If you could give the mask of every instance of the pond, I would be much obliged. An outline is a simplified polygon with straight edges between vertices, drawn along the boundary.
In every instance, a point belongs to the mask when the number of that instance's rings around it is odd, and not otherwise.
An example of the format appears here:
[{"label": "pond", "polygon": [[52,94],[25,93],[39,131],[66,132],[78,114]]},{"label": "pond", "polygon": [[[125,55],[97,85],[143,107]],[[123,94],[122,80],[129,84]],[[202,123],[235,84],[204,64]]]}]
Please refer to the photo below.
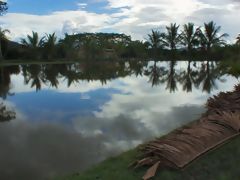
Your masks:
[{"label": "pond", "polygon": [[144,62],[130,61],[128,62],[108,62],[61,64],[49,64],[4,66],[0,67],[0,158],[0,179],[22,179],[26,180],[49,179],[54,177],[67,175],[82,171],[104,160],[109,157],[117,155],[149,140],[167,133],[174,129],[198,118],[205,111],[204,105],[209,97],[221,91],[232,90],[234,85],[238,83],[237,78],[227,74],[219,68],[219,62],[162,61],[158,62]]}]

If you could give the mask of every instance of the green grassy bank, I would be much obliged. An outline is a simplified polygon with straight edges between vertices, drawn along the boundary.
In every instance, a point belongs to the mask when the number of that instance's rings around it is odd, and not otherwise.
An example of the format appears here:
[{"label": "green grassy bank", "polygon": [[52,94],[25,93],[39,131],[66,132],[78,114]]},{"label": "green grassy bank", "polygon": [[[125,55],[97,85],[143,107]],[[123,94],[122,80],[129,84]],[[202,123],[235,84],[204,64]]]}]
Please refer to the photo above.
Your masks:
[{"label": "green grassy bank", "polygon": [[[192,163],[183,170],[176,171],[164,169],[160,170],[154,180],[240,180],[240,137],[237,137],[219,148],[215,150],[208,153]],[[143,168],[135,170],[127,167],[129,164],[135,160],[137,155],[138,155],[138,151],[136,149],[125,153],[115,158],[111,158],[92,168],[82,173],[71,175],[67,177],[57,178],[55,180],[139,180],[144,174],[147,169]]]}]

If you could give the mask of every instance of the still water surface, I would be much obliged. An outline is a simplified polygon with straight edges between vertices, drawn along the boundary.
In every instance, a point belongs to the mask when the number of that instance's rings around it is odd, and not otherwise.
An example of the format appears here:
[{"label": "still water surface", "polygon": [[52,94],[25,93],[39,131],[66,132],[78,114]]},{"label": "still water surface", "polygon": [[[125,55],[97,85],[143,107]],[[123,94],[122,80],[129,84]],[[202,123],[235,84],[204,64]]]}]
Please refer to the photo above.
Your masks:
[{"label": "still water surface", "polygon": [[226,74],[218,69],[218,63],[212,62],[192,62],[182,61],[180,62],[141,62],[113,63],[79,64],[40,65],[24,65],[0,67],[0,150],[0,179],[15,179],[22,180],[43,179],[80,172],[109,157],[130,149],[153,138],[164,134],[180,126],[198,118],[204,110],[204,104],[208,97],[221,91],[231,90],[238,81],[235,77]]}]

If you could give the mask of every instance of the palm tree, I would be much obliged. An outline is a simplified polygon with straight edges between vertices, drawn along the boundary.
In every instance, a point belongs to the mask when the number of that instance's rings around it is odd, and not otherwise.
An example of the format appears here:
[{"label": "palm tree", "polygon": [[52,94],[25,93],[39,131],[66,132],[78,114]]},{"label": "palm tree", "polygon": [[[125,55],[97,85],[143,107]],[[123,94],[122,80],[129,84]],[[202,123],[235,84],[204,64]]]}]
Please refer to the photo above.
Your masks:
[{"label": "palm tree", "polygon": [[171,23],[170,26],[166,26],[167,32],[166,34],[162,34],[163,44],[171,49],[172,51],[175,50],[177,45],[180,41],[181,37],[178,33],[179,28],[180,26],[175,23]]},{"label": "palm tree", "polygon": [[152,30],[152,33],[150,34],[148,34],[148,42],[151,48],[154,49],[158,49],[161,45],[161,34],[160,32],[156,30]]},{"label": "palm tree", "polygon": [[11,32],[7,29],[4,29],[0,28],[0,60],[4,59],[3,58],[2,49],[2,42],[3,40],[7,40],[6,33],[10,33]]},{"label": "palm tree", "polygon": [[221,26],[218,26],[212,21],[208,23],[204,23],[204,27],[203,32],[199,27],[198,32],[198,33],[201,43],[204,47],[209,52],[213,46],[217,46],[225,44],[225,40],[223,38],[227,37],[229,35],[225,33],[220,35],[219,34],[221,30]]},{"label": "palm tree", "polygon": [[236,39],[237,40],[236,43],[238,45],[240,45],[240,33]]},{"label": "palm tree", "polygon": [[160,32],[156,30],[152,30],[151,34],[148,34],[148,40],[147,42],[149,46],[150,46],[153,51],[154,55],[157,55],[157,50],[161,47],[163,46],[161,42],[162,42],[161,37],[162,39],[162,33],[160,33]]},{"label": "palm tree", "polygon": [[55,33],[51,34],[47,34],[45,39],[44,46],[46,52],[47,58],[51,58],[54,53],[55,48],[57,43],[57,37]]},{"label": "palm tree", "polygon": [[21,40],[22,45],[30,49],[26,50],[26,54],[28,58],[32,58],[35,59],[35,58],[39,59],[42,55],[40,49],[42,46],[43,48],[45,37],[41,38],[39,38],[39,36],[37,32],[32,31],[32,37],[31,35],[27,35],[27,37],[25,40],[24,38],[22,39]]},{"label": "palm tree", "polygon": [[36,48],[41,47],[43,46],[45,37],[44,37],[40,39],[38,33],[33,31],[32,32],[32,36],[28,35],[27,34],[27,39],[21,39],[21,43],[26,46],[32,48]]},{"label": "palm tree", "polygon": [[186,46],[189,52],[191,52],[195,45],[196,46],[198,43],[198,36],[197,31],[194,30],[194,24],[192,23],[188,23],[183,26],[183,30],[180,36],[181,36],[181,43],[185,46]]}]

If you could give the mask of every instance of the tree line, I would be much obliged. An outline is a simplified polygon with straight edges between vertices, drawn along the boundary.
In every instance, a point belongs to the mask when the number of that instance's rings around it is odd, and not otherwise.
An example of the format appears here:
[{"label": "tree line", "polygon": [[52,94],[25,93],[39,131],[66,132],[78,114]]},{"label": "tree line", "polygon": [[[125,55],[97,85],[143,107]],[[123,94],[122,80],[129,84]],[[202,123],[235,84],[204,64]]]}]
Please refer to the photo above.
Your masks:
[{"label": "tree line", "polygon": [[[40,37],[38,33],[33,31],[32,34],[28,35],[18,43],[8,40],[7,36],[10,32],[9,30],[0,28],[0,59],[45,59],[49,60],[54,59],[105,59],[128,58],[156,58],[163,59],[167,58],[186,59],[187,57],[204,59],[207,54],[215,59],[223,59],[234,54],[239,54],[240,46],[240,34],[236,39],[236,43],[232,44],[228,44],[226,41],[227,34],[225,33],[221,34],[221,26],[216,25],[213,21],[206,23],[204,23],[202,27],[198,27],[191,23],[184,24],[182,28],[174,22],[167,26],[166,27],[164,32],[154,28],[144,41],[133,41],[131,37],[124,34],[110,33],[93,33],[65,34],[64,38],[58,38],[55,33],[50,34]],[[6,2],[0,1],[0,14],[3,15],[8,9]]]}]

